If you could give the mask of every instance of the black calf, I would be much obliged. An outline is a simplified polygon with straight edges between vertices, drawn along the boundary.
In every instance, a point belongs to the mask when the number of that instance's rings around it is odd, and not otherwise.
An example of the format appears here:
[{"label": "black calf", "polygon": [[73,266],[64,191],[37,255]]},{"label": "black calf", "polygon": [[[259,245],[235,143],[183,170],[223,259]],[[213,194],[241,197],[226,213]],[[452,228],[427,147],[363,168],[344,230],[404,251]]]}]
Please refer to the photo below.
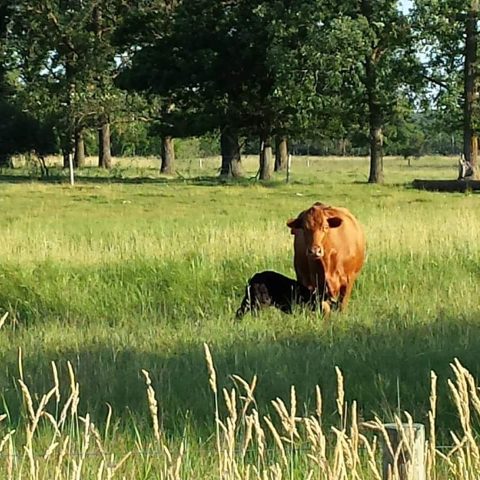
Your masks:
[{"label": "black calf", "polygon": [[292,308],[294,304],[308,305],[312,310],[315,309],[315,296],[305,287],[296,281],[274,271],[265,271],[256,274],[250,279],[246,287],[245,295],[239,308],[236,313],[237,320],[250,311],[254,312],[263,307],[273,306],[281,310],[286,313],[292,313]]}]

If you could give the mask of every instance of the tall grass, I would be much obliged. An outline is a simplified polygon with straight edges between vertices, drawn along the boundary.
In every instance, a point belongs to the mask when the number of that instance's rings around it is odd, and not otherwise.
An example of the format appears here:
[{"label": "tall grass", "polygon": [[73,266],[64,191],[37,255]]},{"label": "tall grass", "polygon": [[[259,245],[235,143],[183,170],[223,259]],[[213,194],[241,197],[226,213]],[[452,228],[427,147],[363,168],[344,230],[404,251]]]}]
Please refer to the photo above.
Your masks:
[{"label": "tall grass", "polygon": [[[299,413],[295,387],[291,386],[288,402],[278,398],[272,401],[272,415],[262,415],[255,397],[257,377],[249,381],[234,375],[235,388],[220,390],[214,363],[209,347],[204,345],[210,387],[214,400],[215,422],[211,429],[215,440],[207,444],[202,456],[187,435],[173,442],[161,428],[157,396],[148,371],[143,371],[146,384],[146,397],[151,419],[151,432],[136,430],[134,445],[125,445],[115,425],[114,414],[110,408],[103,426],[99,428],[88,413],[81,416],[78,409],[80,390],[72,365],[67,363],[70,379],[68,394],[62,396],[56,364],[52,362],[53,387],[36,399],[23,379],[23,366],[19,357],[20,378],[16,379],[23,397],[22,413],[24,420],[18,428],[6,427],[0,437],[0,454],[4,460],[0,465],[1,478],[56,479],[101,479],[123,478],[172,480],[202,478],[219,478],[224,480],[297,478],[334,480],[343,479],[382,479],[382,458],[387,455],[393,460],[389,468],[389,479],[414,478],[413,473],[415,454],[424,459],[421,466],[426,480],[437,479],[463,480],[476,477],[480,468],[480,446],[475,432],[476,424],[480,418],[480,398],[476,381],[457,359],[450,365],[455,376],[448,383],[461,427],[451,434],[450,446],[439,449],[436,443],[437,377],[431,374],[428,440],[416,447],[413,418],[406,412],[393,418],[399,433],[399,443],[393,443],[384,423],[378,416],[367,422],[360,420],[356,401],[346,403],[343,376],[337,368],[337,417],[333,426],[326,426],[322,391],[318,385],[315,389],[316,406],[309,416]],[[0,422],[8,423],[7,415],[1,415]],[[224,403],[224,415],[220,413],[219,403]]]},{"label": "tall grass", "polygon": [[[23,380],[36,406],[52,383],[51,360],[57,365],[58,378],[69,378],[69,361],[82,394],[78,398],[78,415],[93,422],[100,433],[109,425],[108,447],[118,460],[133,450],[129,462],[147,455],[137,445],[149,444],[150,412],[145,396],[143,369],[147,372],[156,393],[160,438],[171,449],[172,469],[183,439],[182,465],[202,474],[211,471],[212,435],[216,435],[215,411],[203,368],[203,343],[208,343],[215,355],[219,418],[225,420],[229,408],[222,400],[224,387],[230,393],[235,384],[232,373],[246,379],[258,378],[255,394],[258,422],[269,416],[275,429],[280,428],[272,400],[291,397],[291,385],[295,385],[297,417],[308,418],[317,410],[316,384],[322,391],[322,429],[339,428],[336,365],[345,377],[344,401],[350,407],[356,401],[358,423],[375,420],[392,421],[406,410],[418,421],[428,423],[431,370],[439,375],[435,436],[439,444],[452,443],[448,431],[462,428],[455,401],[450,395],[447,380],[456,378],[448,365],[457,357],[475,378],[480,374],[479,274],[480,246],[479,196],[472,194],[443,194],[414,191],[407,184],[413,177],[454,177],[456,168],[452,159],[423,159],[409,169],[398,159],[386,160],[387,186],[365,185],[367,166],[363,159],[312,159],[308,168],[303,159],[294,159],[293,182],[287,186],[280,175],[266,185],[247,180],[223,184],[213,178],[215,162],[204,161],[202,169],[180,164],[182,177],[166,178],[141,165],[119,165],[111,175],[88,168],[79,172],[79,183],[73,189],[62,183],[38,182],[20,169],[1,177],[0,313],[9,312],[0,329],[0,360],[4,369],[0,379],[0,414],[7,414],[8,428],[17,430],[16,439],[25,439],[27,412],[18,378],[18,348],[22,349]],[[348,207],[360,220],[365,229],[369,254],[347,313],[333,315],[329,321],[300,309],[289,317],[272,309],[235,324],[234,313],[242,297],[246,280],[256,271],[274,269],[293,277],[292,238],[284,222],[317,200]],[[293,458],[285,446],[289,465],[294,457],[296,471],[308,471],[303,450],[296,450]],[[34,443],[48,449],[50,437],[37,427]],[[268,445],[276,445],[273,430],[261,422]],[[59,386],[62,400],[72,394],[68,386]],[[253,416],[251,428],[252,439],[259,438]],[[143,477],[148,478],[149,466],[141,461]],[[253,173],[255,164],[249,158],[246,171]],[[54,416],[55,393],[48,403]],[[106,421],[111,407],[117,420]]]}]

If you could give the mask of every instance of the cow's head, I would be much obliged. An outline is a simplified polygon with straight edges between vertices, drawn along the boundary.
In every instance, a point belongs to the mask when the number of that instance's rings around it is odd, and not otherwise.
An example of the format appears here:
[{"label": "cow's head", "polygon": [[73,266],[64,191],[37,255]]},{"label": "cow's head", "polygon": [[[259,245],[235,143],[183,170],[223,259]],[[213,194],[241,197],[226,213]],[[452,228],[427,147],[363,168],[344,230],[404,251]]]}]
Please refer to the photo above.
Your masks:
[{"label": "cow's head", "polygon": [[342,219],[337,216],[333,216],[329,211],[328,207],[320,203],[316,203],[310,208],[300,213],[297,218],[288,220],[287,225],[291,230],[292,235],[297,233],[295,231],[302,230],[304,236],[307,256],[317,259],[321,258],[325,253],[325,249],[324,244],[329,230],[333,228],[338,228],[342,223]]}]

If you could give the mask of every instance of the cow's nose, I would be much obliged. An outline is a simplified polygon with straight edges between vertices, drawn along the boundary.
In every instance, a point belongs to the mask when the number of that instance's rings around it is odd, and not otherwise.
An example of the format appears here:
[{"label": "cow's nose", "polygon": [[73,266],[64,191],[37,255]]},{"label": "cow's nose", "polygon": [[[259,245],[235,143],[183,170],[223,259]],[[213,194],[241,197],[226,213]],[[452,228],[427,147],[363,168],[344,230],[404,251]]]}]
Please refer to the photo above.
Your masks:
[{"label": "cow's nose", "polygon": [[323,256],[323,248],[320,246],[313,246],[309,248],[308,247],[307,254],[314,257],[319,257]]}]

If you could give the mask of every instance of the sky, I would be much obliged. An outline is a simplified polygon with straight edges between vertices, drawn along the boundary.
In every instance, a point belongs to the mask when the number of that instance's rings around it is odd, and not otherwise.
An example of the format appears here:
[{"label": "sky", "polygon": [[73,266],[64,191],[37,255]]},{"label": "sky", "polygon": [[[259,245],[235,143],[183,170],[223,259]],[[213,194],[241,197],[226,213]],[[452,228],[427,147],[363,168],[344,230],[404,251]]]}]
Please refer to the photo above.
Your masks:
[{"label": "sky", "polygon": [[399,2],[401,10],[406,13],[411,8],[412,4],[412,0],[400,0]]}]

